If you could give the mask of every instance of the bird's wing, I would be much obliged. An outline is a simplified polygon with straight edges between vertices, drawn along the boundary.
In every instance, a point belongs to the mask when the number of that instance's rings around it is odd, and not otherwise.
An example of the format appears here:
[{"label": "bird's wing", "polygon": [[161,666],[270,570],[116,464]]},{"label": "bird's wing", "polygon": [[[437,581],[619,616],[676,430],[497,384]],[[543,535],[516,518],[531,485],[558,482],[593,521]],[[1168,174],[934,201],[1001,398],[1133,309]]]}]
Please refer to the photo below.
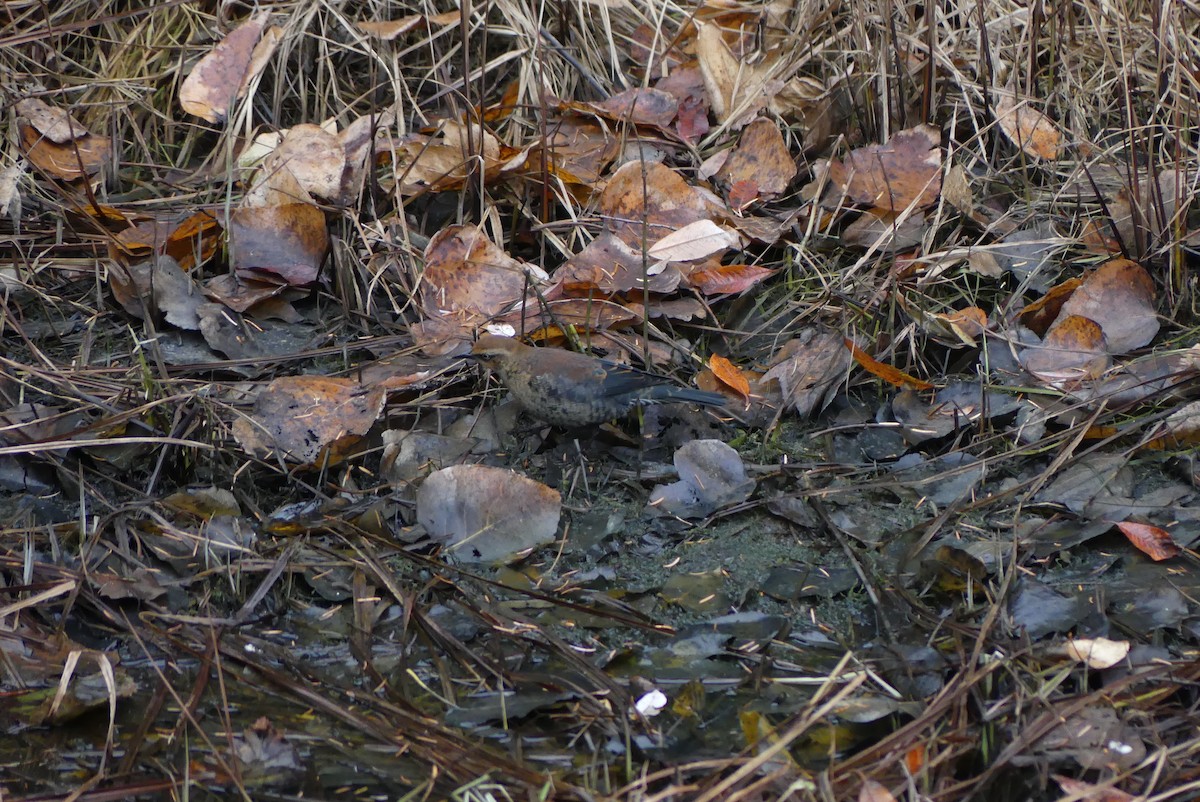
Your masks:
[{"label": "bird's wing", "polygon": [[655,386],[673,384],[673,380],[667,377],[661,376],[629,367],[606,361],[601,361],[600,365],[605,373],[603,383],[605,395],[613,396],[634,393],[646,390]]}]

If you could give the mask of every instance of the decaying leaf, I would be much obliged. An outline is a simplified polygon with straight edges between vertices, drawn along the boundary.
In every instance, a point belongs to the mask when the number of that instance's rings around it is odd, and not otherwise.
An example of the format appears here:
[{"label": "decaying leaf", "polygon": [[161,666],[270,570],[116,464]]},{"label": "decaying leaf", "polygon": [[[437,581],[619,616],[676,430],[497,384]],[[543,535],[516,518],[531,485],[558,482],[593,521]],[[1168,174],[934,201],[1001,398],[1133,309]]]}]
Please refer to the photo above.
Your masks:
[{"label": "decaying leaf", "polygon": [[924,125],[896,133],[884,145],[870,145],[851,152],[844,161],[835,159],[828,163],[829,179],[855,202],[898,214],[913,205],[919,209],[933,205],[939,196],[942,178],[942,154],[940,146],[940,132],[932,126]]},{"label": "decaying leaf", "polygon": [[435,472],[423,482],[417,496],[417,520],[435,541],[443,544],[457,559],[470,563],[488,563],[509,560],[532,548],[552,542],[557,534],[562,500],[557,491],[512,471],[482,465],[457,465]]},{"label": "decaying leaf", "polygon": [[1099,378],[1111,363],[1110,352],[1101,327],[1090,319],[1079,316],[1068,316],[1059,319],[1049,331],[1041,344],[1028,347],[1020,355],[1021,364],[1029,372],[1051,385],[1060,388],[1068,388],[1084,381]]},{"label": "decaying leaf", "polygon": [[731,202],[735,209],[743,209],[755,200],[773,200],[787,189],[796,173],[796,165],[776,122],[766,118],[760,118],[747,125],[742,132],[737,145],[729,155],[716,175],[718,180],[732,187],[743,186],[737,203]]},{"label": "decaying leaf", "polygon": [[748,477],[741,458],[733,448],[719,440],[694,440],[679,448],[674,454],[674,463],[681,479],[670,485],[658,485],[651,493],[647,508],[654,513],[684,517],[700,517],[711,513],[727,505],[741,502],[748,498],[756,486],[756,481]]},{"label": "decaying leaf", "polygon": [[1005,93],[996,101],[995,112],[998,125],[1007,137],[1027,154],[1039,159],[1046,160],[1056,159],[1060,156],[1062,135],[1055,124],[1045,115],[1030,106],[1027,102],[1018,100],[1014,95]]},{"label": "decaying leaf", "polygon": [[196,64],[180,88],[179,99],[184,111],[212,123],[219,123],[225,120],[234,101],[244,96],[246,83],[256,48],[270,14],[262,12],[245,21],[231,32]]},{"label": "decaying leaf", "polygon": [[280,458],[305,465],[334,465],[343,460],[375,422],[382,411],[386,395],[382,388],[365,388],[353,380],[318,376],[290,376],[276,379],[261,390],[250,416],[238,418],[233,425],[233,432],[238,442],[248,453],[265,458]]}]

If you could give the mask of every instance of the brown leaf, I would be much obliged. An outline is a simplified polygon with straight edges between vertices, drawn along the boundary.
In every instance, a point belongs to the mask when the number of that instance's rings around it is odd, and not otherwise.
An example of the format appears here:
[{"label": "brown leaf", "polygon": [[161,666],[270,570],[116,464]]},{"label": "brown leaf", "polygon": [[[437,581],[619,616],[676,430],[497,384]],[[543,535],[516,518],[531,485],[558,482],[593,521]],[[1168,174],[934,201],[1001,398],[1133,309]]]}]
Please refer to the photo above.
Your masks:
[{"label": "brown leaf", "polygon": [[749,264],[734,264],[690,271],[684,280],[687,285],[696,289],[706,296],[736,294],[744,292],[774,273],[771,269]]},{"label": "brown leaf", "polygon": [[245,21],[231,32],[196,64],[180,88],[180,103],[184,111],[213,123],[223,122],[227,118],[231,103],[245,94],[244,79],[248,73],[254,51],[269,17],[268,12],[263,12]]},{"label": "brown leaf", "polygon": [[852,363],[851,352],[842,347],[842,338],[838,333],[819,327],[810,327],[800,331],[795,338],[787,342],[770,360],[770,369],[761,377],[760,386],[769,386],[777,382],[781,392],[780,404],[802,416],[807,416],[824,407],[831,398],[834,390],[847,376]]},{"label": "brown leaf", "polygon": [[[730,202],[736,209],[744,209],[753,199],[768,200],[776,198],[786,190],[795,176],[797,170],[795,162],[776,123],[770,119],[760,117],[748,125],[742,132],[737,144],[715,176],[718,180],[732,187],[739,187],[737,204],[731,196]],[[747,185],[755,187],[754,196],[747,199],[750,190]]]},{"label": "brown leaf", "polygon": [[1158,527],[1151,525],[1126,521],[1115,524],[1132,544],[1155,561],[1163,561],[1179,555],[1182,551],[1173,541],[1169,533]]},{"label": "brown leaf", "polygon": [[620,93],[598,103],[568,104],[571,108],[580,108],[592,110],[609,119],[621,122],[665,128],[674,120],[678,109],[678,101],[673,95],[663,90],[636,87]]},{"label": "brown leaf", "polygon": [[1053,287],[1044,296],[1029,304],[1016,316],[1020,323],[1028,328],[1040,337],[1044,335],[1059,317],[1063,306],[1070,297],[1082,284],[1082,280],[1078,278],[1072,278]]},{"label": "brown leaf", "polygon": [[234,421],[233,432],[240,445],[249,453],[260,457],[281,456],[289,461],[309,465],[331,465],[341,461],[375,422],[382,411],[386,395],[382,388],[364,388],[353,380],[318,376],[289,376],[274,380],[260,392],[251,416]]},{"label": "brown leaf", "polygon": [[66,181],[71,181],[95,174],[110,157],[111,147],[108,139],[90,134],[83,135],[62,144],[56,143],[38,133],[34,126],[24,121],[19,121],[20,147],[32,164],[54,177]]},{"label": "brown leaf", "polygon": [[328,235],[324,213],[315,206],[305,203],[291,203],[282,205],[253,208],[245,207],[235,210],[230,218],[230,243],[233,267],[240,272],[251,271],[267,271],[279,276],[293,286],[307,285],[316,280],[328,247]]},{"label": "brown leaf", "polygon": [[1062,388],[1070,388],[1083,381],[1098,378],[1110,365],[1109,351],[1102,328],[1092,320],[1079,316],[1066,316],[1059,319],[1047,334],[1041,345],[1031,345],[1019,354],[1019,360],[1026,370],[1051,385]]},{"label": "brown leaf", "polygon": [[488,317],[498,314],[510,304],[520,299],[528,282],[524,264],[510,256],[488,238],[482,230],[472,225],[454,225],[435,234],[424,252],[425,268],[422,285],[422,296],[427,310],[472,311]]},{"label": "brown leaf", "polygon": [[329,200],[336,200],[341,192],[341,183],[346,164],[346,150],[339,137],[314,124],[300,124],[289,129],[281,144],[264,159],[260,172],[261,177],[259,183],[271,186],[278,173],[286,170],[306,193]]},{"label": "brown leaf", "polygon": [[1116,258],[1105,263],[1085,278],[1082,284],[1063,305],[1060,317],[1075,315],[1092,319],[1102,328],[1110,354],[1123,354],[1150,343],[1158,332],[1159,324],[1154,306],[1154,282],[1142,266],[1128,259]]},{"label": "brown leaf", "polygon": [[1042,113],[1031,107],[1025,101],[1018,101],[1014,95],[1005,94],[996,102],[995,111],[998,125],[1007,137],[1027,154],[1036,158],[1046,160],[1057,159],[1061,151],[1062,134],[1052,121]]},{"label": "brown leaf", "polygon": [[936,203],[941,187],[942,154],[940,147],[940,132],[932,126],[922,125],[896,133],[885,145],[870,145],[851,152],[845,161],[833,160],[829,163],[829,178],[856,203],[867,204],[886,211],[900,212],[912,205],[922,209]]}]

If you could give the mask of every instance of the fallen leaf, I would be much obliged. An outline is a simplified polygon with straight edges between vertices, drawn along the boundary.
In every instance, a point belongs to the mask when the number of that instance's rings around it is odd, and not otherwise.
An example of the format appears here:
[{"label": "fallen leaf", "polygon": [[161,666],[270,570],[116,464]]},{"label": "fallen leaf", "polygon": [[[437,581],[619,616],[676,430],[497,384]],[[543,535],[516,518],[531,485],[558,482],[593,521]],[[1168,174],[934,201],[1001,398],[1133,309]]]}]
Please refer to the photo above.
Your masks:
[{"label": "fallen leaf", "polygon": [[1060,317],[1079,316],[1092,320],[1101,327],[1110,354],[1123,354],[1150,343],[1160,328],[1154,304],[1154,281],[1142,266],[1126,258],[1116,258],[1105,263],[1088,275],[1062,306]]},{"label": "fallen leaf", "polygon": [[1079,316],[1061,317],[1050,330],[1040,345],[1030,345],[1019,354],[1019,360],[1023,367],[1038,378],[1059,389],[1071,387],[1083,381],[1099,378],[1111,364],[1110,352],[1102,329],[1095,321]]},{"label": "fallen leaf", "polygon": [[852,151],[844,161],[833,159],[828,164],[829,179],[855,202],[869,205],[889,212],[901,212],[910,207],[924,208],[935,204],[941,190],[942,160],[939,130],[927,124],[895,133],[884,145],[872,145]]},{"label": "fallen leaf", "polygon": [[1060,156],[1062,135],[1058,128],[1046,115],[1010,94],[1003,94],[995,105],[995,112],[998,125],[1005,135],[1028,155],[1044,160],[1055,160]]},{"label": "fallen leaf", "polygon": [[663,237],[648,248],[648,254],[656,260],[671,261],[689,261],[701,259],[724,251],[740,244],[740,237],[734,232],[719,226],[708,218],[692,222]]},{"label": "fallen leaf", "polygon": [[1076,638],[1067,640],[1063,647],[1064,653],[1070,658],[1086,665],[1093,670],[1102,670],[1110,668],[1118,664],[1126,658],[1131,648],[1129,641],[1116,641],[1101,637],[1095,638]]},{"label": "fallen leaf", "polygon": [[316,280],[329,245],[325,216],[318,207],[306,203],[291,203],[277,206],[243,207],[234,211],[230,217],[229,235],[232,265],[241,273],[264,271],[277,275],[293,286],[307,285]]},{"label": "fallen leaf", "polygon": [[1145,524],[1126,521],[1115,524],[1132,544],[1155,561],[1162,561],[1178,556],[1182,550],[1175,544],[1168,532],[1156,526]]},{"label": "fallen leaf", "polygon": [[339,463],[348,456],[374,424],[383,410],[386,393],[381,387],[365,388],[354,380],[311,375],[282,377],[274,380],[260,391],[251,415],[234,420],[233,434],[244,451],[261,458],[279,457],[290,462],[323,467]]},{"label": "fallen leaf", "polygon": [[226,119],[232,103],[243,96],[245,91],[244,79],[248,73],[256,45],[260,39],[269,16],[268,12],[262,12],[248,19],[232,31],[195,65],[180,88],[179,97],[182,109],[211,123],[220,123]]},{"label": "fallen leaf", "polygon": [[707,296],[735,294],[742,293],[756,285],[775,272],[770,269],[750,264],[733,264],[691,271],[684,278],[684,282]]},{"label": "fallen leaf", "polygon": [[716,354],[711,354],[707,365],[714,375],[726,386],[735,391],[745,400],[749,400],[750,390],[749,381],[741,371],[726,358]]},{"label": "fallen leaf", "polygon": [[895,386],[923,390],[932,389],[935,385],[927,381],[916,378],[894,367],[887,365],[876,360],[848,339],[843,337],[844,345],[851,351],[854,361],[866,370],[881,379]]},{"label": "fallen leaf", "polygon": [[732,187],[739,187],[737,204],[731,197],[730,203],[737,210],[743,209],[754,200],[773,200],[787,189],[797,172],[796,163],[786,144],[777,124],[772,119],[760,118],[750,123],[742,132],[737,144],[715,176],[718,180]]},{"label": "fallen leaf", "polygon": [[557,534],[561,508],[560,494],[551,488],[510,470],[478,465],[457,465],[434,472],[422,484],[417,494],[416,511],[417,520],[435,541],[440,543],[459,560],[470,563],[488,563],[509,560],[532,548],[552,542]]}]

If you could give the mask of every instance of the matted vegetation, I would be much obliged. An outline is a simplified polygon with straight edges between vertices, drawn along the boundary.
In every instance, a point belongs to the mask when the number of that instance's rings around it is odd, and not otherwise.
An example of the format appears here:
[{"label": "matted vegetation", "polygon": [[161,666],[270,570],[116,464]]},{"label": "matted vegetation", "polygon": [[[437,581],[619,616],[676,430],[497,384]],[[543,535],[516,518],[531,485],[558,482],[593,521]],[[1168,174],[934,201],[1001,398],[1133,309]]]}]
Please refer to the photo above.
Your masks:
[{"label": "matted vegetation", "polygon": [[[0,154],[0,416],[0,794],[4,799],[275,798],[726,800],[1179,800],[1199,797],[1197,482],[1195,215],[1200,16],[1189,4],[949,2],[650,3],[628,0],[418,6],[395,2],[231,4],[16,1],[0,9],[0,88],[8,137]],[[505,327],[546,347],[592,348],[728,395],[725,414],[650,408],[618,429],[575,434],[531,424],[463,355],[483,327]],[[475,532],[439,531],[443,503],[483,516]],[[491,517],[534,502],[529,521],[498,539]]]}]

